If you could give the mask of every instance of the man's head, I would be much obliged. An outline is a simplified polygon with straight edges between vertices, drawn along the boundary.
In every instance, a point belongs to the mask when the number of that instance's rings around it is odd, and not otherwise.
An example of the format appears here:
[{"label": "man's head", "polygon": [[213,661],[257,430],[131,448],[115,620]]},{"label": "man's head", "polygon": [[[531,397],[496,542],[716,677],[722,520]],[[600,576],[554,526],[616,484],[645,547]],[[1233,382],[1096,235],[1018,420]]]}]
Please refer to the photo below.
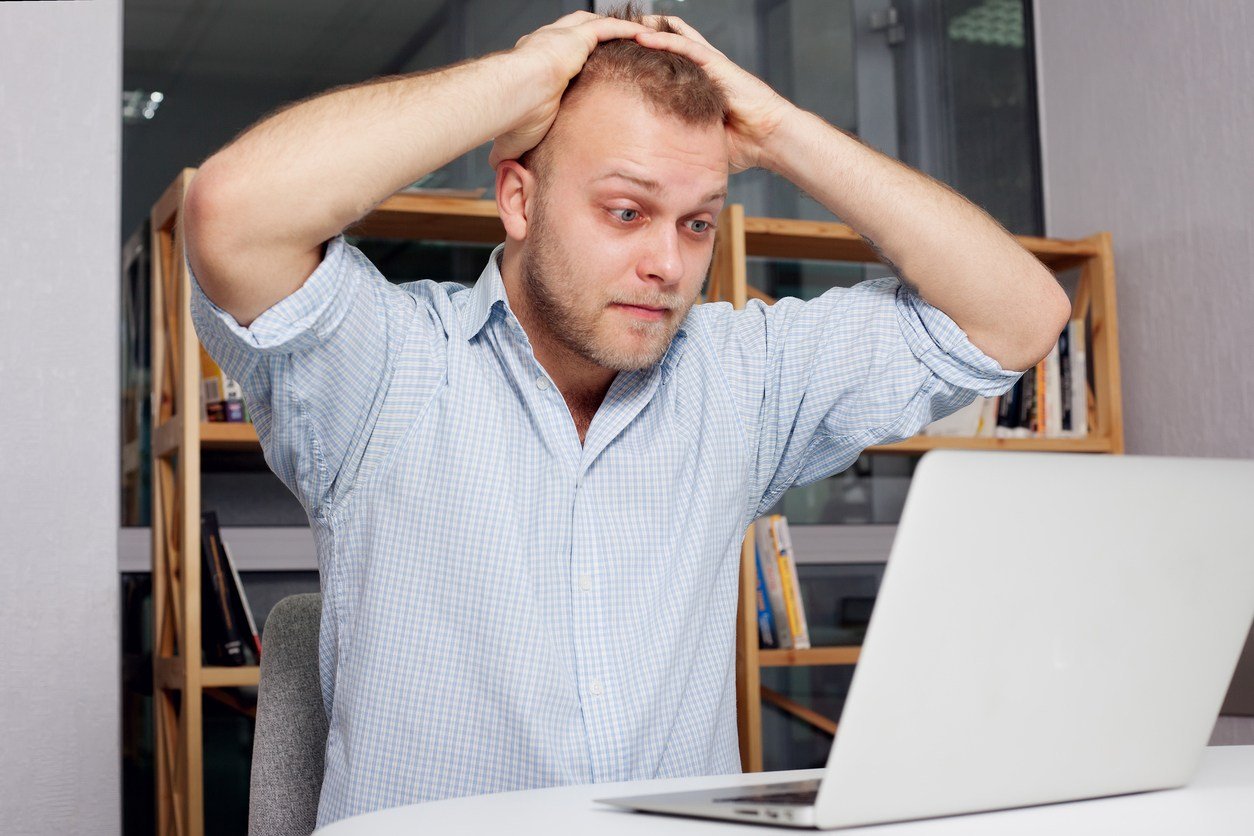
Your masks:
[{"label": "man's head", "polygon": [[511,302],[530,335],[559,345],[565,353],[602,368],[618,371],[645,368],[659,361],[699,292],[712,259],[714,223],[726,194],[728,159],[724,128],[725,98],[708,76],[689,59],[619,39],[600,44],[567,88],[554,122],[541,143],[517,161],[507,161],[498,167],[498,203],[519,263],[519,282],[511,289]]}]

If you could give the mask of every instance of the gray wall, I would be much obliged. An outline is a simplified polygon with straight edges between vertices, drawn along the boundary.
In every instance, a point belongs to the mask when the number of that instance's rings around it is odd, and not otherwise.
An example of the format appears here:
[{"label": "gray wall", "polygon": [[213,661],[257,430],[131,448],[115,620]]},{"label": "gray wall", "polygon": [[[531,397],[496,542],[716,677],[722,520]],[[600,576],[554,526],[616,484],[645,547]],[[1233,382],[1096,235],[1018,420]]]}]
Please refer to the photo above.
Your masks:
[{"label": "gray wall", "polygon": [[1254,6],[1246,0],[1036,0],[1036,12],[1047,235],[1078,236],[1105,229],[1111,231],[1115,248],[1126,439],[1128,453],[1254,458],[1254,177],[1251,165],[1254,107],[1249,84],[1254,75]]},{"label": "gray wall", "polygon": [[118,385],[119,262],[120,8],[118,0],[0,3],[0,361],[0,387],[7,397],[0,415],[0,689],[0,827],[5,834],[117,833],[120,825],[119,770],[117,527],[119,518]]}]

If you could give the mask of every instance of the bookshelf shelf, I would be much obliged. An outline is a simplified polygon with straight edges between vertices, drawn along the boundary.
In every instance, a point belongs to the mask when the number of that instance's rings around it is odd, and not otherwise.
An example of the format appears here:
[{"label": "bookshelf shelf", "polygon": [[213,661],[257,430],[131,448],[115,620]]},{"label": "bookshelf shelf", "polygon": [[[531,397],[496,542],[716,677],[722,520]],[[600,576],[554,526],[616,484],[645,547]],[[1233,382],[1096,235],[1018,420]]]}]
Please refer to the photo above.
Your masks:
[{"label": "bookshelf shelf", "polygon": [[[992,450],[1121,454],[1124,448],[1113,254],[1109,233],[1099,233],[1077,241],[1017,235],[1016,240],[1054,273],[1079,269],[1078,283],[1072,300],[1073,318],[1086,320],[1090,335],[1089,357],[1091,361],[1089,432],[1084,438],[968,438],[918,435],[894,444],[871,446],[865,452],[875,454],[918,455],[934,449]],[[747,283],[747,262],[753,258],[799,259],[870,263],[880,261],[876,253],[852,228],[840,223],[803,220],[746,217],[740,206],[732,205],[723,209],[707,291],[706,301],[725,301],[740,309],[751,297],[772,305],[773,298]],[[766,667],[857,664],[859,648],[818,648],[802,651],[760,650],[758,644],[754,526],[750,527],[743,542],[740,581],[741,593],[737,623],[737,705],[742,767],[745,772],[762,771],[761,707],[764,700],[819,729],[835,733],[835,722],[761,685],[760,669]]]},{"label": "bookshelf shelf", "polygon": [[919,435],[890,445],[876,445],[866,449],[869,453],[921,453],[936,449],[992,450],[1100,453],[1116,452],[1110,439],[1090,436],[1085,438],[974,438]]},{"label": "bookshelf shelf", "polygon": [[251,665],[237,667],[209,666],[201,668],[201,687],[257,687],[259,680],[259,666]]},{"label": "bookshelf shelf", "polygon": [[200,425],[200,439],[202,449],[229,450],[260,450],[260,443],[253,423],[203,422]]},{"label": "bookshelf shelf", "polygon": [[860,646],[828,646],[797,650],[760,650],[758,656],[759,667],[798,667],[828,665],[845,665],[856,664],[860,654]]}]

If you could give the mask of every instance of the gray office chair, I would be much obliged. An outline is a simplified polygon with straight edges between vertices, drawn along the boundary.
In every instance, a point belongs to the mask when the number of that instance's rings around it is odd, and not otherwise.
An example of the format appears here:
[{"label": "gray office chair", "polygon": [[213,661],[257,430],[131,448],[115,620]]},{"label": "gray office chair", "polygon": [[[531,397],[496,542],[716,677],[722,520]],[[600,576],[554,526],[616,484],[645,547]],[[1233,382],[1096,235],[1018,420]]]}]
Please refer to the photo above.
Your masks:
[{"label": "gray office chair", "polygon": [[321,594],[299,594],[283,598],[271,611],[265,624],[250,784],[248,833],[252,836],[308,836],[314,829],[324,770],[324,754],[328,729],[320,688],[318,652]]}]

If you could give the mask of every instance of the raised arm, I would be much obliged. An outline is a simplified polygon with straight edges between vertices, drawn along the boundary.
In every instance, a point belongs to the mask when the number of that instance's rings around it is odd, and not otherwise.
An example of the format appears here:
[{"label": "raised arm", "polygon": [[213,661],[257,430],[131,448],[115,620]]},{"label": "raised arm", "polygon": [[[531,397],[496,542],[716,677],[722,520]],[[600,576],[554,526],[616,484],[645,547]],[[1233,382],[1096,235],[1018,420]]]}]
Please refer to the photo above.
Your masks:
[{"label": "raised arm", "polygon": [[870,148],[776,94],[766,84],[732,63],[682,20],[668,18],[679,34],[644,32],[636,37],[641,44],[682,54],[692,59],[728,90],[731,109],[727,129],[734,170],[760,166],[782,174],[859,232],[927,302],[944,312],[963,329],[971,343],[1008,370],[1028,370],[1050,351],[1071,314],[1070,302],[1052,274],[986,213],[946,186]]},{"label": "raised arm", "polygon": [[360,85],[332,90],[288,107],[264,119],[205,161],[188,189],[183,216],[188,259],[206,295],[246,328],[257,316],[301,287],[322,259],[323,245],[394,192],[494,137],[498,138],[492,154],[516,157],[538,143],[553,122],[564,89],[599,41],[632,37],[645,28],[638,24],[577,11],[520,39],[513,49],[426,73],[377,79]]}]

